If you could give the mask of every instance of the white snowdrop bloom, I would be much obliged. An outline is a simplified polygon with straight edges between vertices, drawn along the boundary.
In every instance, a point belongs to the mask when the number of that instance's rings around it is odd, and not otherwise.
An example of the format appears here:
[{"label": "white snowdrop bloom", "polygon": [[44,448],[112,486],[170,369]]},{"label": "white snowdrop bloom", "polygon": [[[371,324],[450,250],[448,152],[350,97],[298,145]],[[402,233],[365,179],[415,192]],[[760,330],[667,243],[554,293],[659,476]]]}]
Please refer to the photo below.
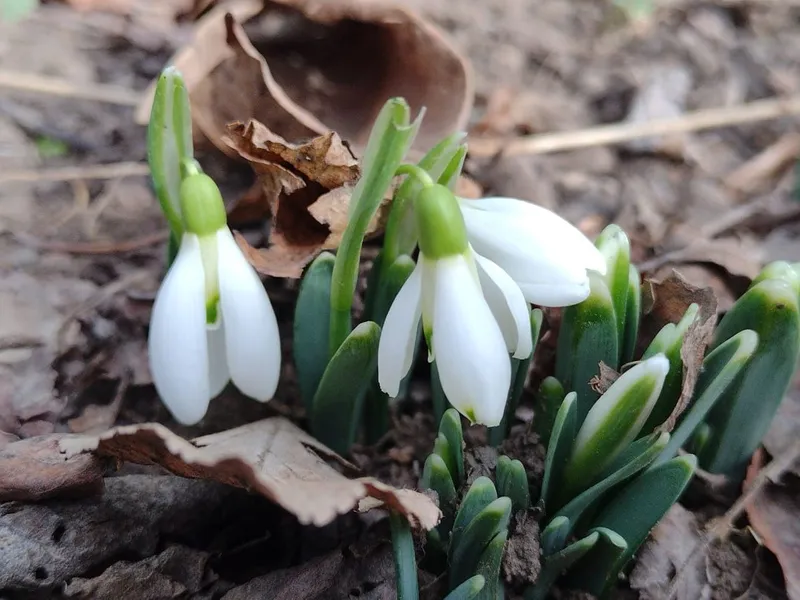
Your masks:
[{"label": "white snowdrop bloom", "polygon": [[456,199],[445,186],[432,185],[423,189],[415,200],[420,253],[417,265],[390,307],[381,334],[378,357],[379,381],[381,388],[391,396],[397,396],[401,382],[411,367],[418,328],[421,320],[431,359],[435,358],[442,387],[450,403],[473,422],[495,427],[501,422],[511,381],[510,352],[517,358],[526,358],[532,353],[529,308],[520,289],[508,274],[490,260],[477,255],[467,241],[464,225]]},{"label": "white snowdrop bloom", "polygon": [[154,384],[165,405],[179,422],[189,425],[199,422],[206,413],[209,403],[231,380],[242,393],[263,402],[273,397],[278,383],[281,357],[277,320],[267,294],[259,278],[240,250],[226,224],[224,205],[216,185],[205,174],[193,174],[181,183],[181,208],[185,229],[177,255],[157,294],[152,312],[148,343],[150,366]]},{"label": "white snowdrop bloom", "polygon": [[605,275],[607,267],[602,254],[583,233],[564,219],[552,212],[529,202],[505,197],[490,197],[477,200],[459,199],[469,242],[478,254],[491,260],[511,277],[519,286],[528,302],[542,306],[553,307],[574,305],[586,299],[590,292],[587,269]]}]

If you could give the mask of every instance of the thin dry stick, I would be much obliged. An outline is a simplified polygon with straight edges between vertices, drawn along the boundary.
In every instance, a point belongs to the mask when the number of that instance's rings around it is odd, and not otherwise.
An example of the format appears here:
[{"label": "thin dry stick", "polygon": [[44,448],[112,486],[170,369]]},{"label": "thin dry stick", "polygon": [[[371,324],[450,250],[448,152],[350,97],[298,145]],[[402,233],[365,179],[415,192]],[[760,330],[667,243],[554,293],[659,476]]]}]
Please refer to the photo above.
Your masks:
[{"label": "thin dry stick", "polygon": [[670,587],[666,600],[672,600],[675,596],[680,582],[684,572],[688,572],[688,566],[701,555],[716,541],[725,539],[733,529],[734,523],[745,509],[763,490],[769,482],[779,480],[782,475],[793,466],[800,456],[800,440],[798,440],[780,455],[775,458],[757,474],[752,483],[737,500],[731,508],[720,518],[713,520],[706,529],[703,541],[697,544],[680,569],[678,569]]},{"label": "thin dry stick", "polygon": [[133,176],[149,175],[150,171],[149,166],[143,162],[122,162],[104,165],[78,166],[48,169],[37,169],[0,172],[0,184],[15,182],[68,181],[92,179],[112,179]]},{"label": "thin dry stick", "polygon": [[126,106],[137,106],[141,100],[143,94],[132,89],[112,85],[82,82],[74,83],[63,79],[28,73],[0,70],[0,88],[58,96],[76,98]]},{"label": "thin dry stick", "polygon": [[470,153],[474,156],[491,156],[501,153],[506,155],[541,154],[624,142],[659,135],[669,135],[755,122],[800,114],[800,95],[786,98],[775,98],[734,106],[701,110],[674,118],[653,120],[641,123],[620,123],[567,132],[547,133],[512,139],[492,138],[473,138],[469,143]]}]

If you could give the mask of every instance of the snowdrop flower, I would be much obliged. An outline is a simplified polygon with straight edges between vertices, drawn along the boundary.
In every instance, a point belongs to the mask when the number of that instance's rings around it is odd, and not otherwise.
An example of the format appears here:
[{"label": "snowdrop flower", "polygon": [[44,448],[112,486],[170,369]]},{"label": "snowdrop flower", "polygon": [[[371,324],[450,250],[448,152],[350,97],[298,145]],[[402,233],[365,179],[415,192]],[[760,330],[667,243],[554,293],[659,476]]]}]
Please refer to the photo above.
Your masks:
[{"label": "snowdrop flower", "polygon": [[596,271],[602,275],[606,273],[606,262],[600,252],[582,232],[554,213],[529,202],[503,197],[490,197],[477,200],[459,200],[469,241],[475,251],[491,260],[506,272],[519,286],[528,302],[542,306],[555,307],[574,305],[586,299],[590,292],[587,270]]},{"label": "snowdrop flower", "polygon": [[183,180],[180,187],[180,209],[185,229],[177,256],[158,291],[152,311],[148,344],[152,379],[160,396],[177,421],[189,425],[198,422],[206,413],[210,400],[221,392],[230,379],[242,393],[260,401],[267,401],[273,396],[278,383],[281,355],[276,317],[262,283],[239,249],[227,226],[224,206],[218,189],[211,178],[201,173],[194,173]]},{"label": "snowdrop flower", "polygon": [[458,202],[448,188],[438,185],[427,185],[416,198],[415,205],[420,250],[418,263],[391,306],[384,323],[378,351],[379,384],[391,396],[396,396],[401,382],[411,367],[418,328],[421,320],[429,351],[429,360],[435,358],[443,390],[451,404],[473,422],[496,427],[501,421],[511,380],[510,352],[517,358],[527,358],[533,350],[529,321],[529,307],[520,289],[505,271],[489,260],[475,253],[469,244]]}]

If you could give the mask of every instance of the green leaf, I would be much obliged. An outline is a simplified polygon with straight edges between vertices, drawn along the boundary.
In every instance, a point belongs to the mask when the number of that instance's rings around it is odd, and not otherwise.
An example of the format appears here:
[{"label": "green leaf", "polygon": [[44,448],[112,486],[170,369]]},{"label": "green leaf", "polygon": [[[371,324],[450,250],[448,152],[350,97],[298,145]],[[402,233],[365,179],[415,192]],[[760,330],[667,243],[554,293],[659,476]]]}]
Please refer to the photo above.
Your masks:
[{"label": "green leaf", "polygon": [[591,294],[586,300],[576,305],[564,308],[557,346],[556,365],[556,376],[562,383],[565,389],[577,392],[577,412],[578,422],[582,422],[600,395],[590,387],[590,380],[599,373],[599,365],[601,361],[614,369],[618,368],[619,339],[617,331],[616,318],[612,298],[604,280],[597,274],[590,272],[589,276],[591,289]]},{"label": "green leaf", "polygon": [[605,503],[605,508],[592,520],[591,529],[602,527],[615,531],[624,538],[627,544],[627,549],[619,561],[619,571],[633,555],[644,541],[650,532],[682,494],[694,474],[697,462],[695,455],[685,455],[649,469],[635,478]]},{"label": "green leaf", "polygon": [[617,348],[620,355],[616,357],[616,363],[620,361],[625,339],[627,304],[629,293],[630,269],[630,243],[624,231],[617,224],[610,224],[599,235],[595,244],[605,258],[607,266],[607,271],[605,278],[612,301],[616,320],[616,329],[618,336]]},{"label": "green leaf", "polygon": [[[328,350],[330,357],[334,355],[351,331],[351,310],[357,282],[363,240],[369,224],[380,205],[397,169],[411,145],[421,122],[422,112],[414,122],[410,122],[410,108],[402,98],[392,98],[385,103],[373,125],[361,163],[361,176],[354,189],[350,199],[349,219],[336,255],[331,287],[331,306]],[[395,263],[393,258],[387,264]]]},{"label": "green leaf", "polygon": [[596,482],[597,478],[638,435],[660,393],[669,364],[664,355],[658,355],[641,362],[621,375],[592,408],[577,434],[570,458],[564,470],[564,477],[560,492],[562,500],[567,500]]},{"label": "green leaf", "polygon": [[[443,185],[454,191],[458,179],[461,174],[467,153],[467,144],[461,144],[456,151],[442,172],[436,180],[438,184]],[[434,175],[429,172],[432,176]]]},{"label": "green leaf", "polygon": [[316,438],[336,452],[345,454],[355,440],[361,420],[364,397],[377,365],[377,354],[381,328],[373,322],[366,322],[357,326],[345,340],[327,365],[314,397],[310,423],[312,432]]},{"label": "green leaf", "polygon": [[495,535],[483,551],[478,560],[476,568],[476,572],[484,577],[485,585],[481,592],[476,598],[479,600],[501,600],[504,596],[504,589],[500,578],[502,562],[505,546],[508,536],[508,532],[506,528]]},{"label": "green leaf", "polygon": [[[368,314],[370,319],[382,327],[389,309],[395,298],[415,267],[415,263],[409,256],[401,255],[394,262],[380,279],[372,284],[377,288]],[[376,373],[366,395],[364,421],[367,444],[377,443],[386,433],[389,429],[389,396],[381,390]],[[411,377],[410,371],[401,383],[397,399],[401,400],[405,397]],[[413,364],[419,344],[417,343],[414,354]],[[373,271],[377,268],[373,264]]]},{"label": "green leaf", "polygon": [[575,392],[570,392],[564,399],[556,416],[546,454],[540,501],[544,506],[546,512],[558,507],[552,506],[560,489],[565,469],[571,455],[577,429],[577,412],[576,408],[577,400]]},{"label": "green leaf", "polygon": [[526,510],[530,504],[530,495],[528,485],[528,478],[524,467],[519,460],[512,460],[506,456],[499,456],[497,461],[496,470],[496,486],[499,495],[509,497],[512,502],[512,508],[515,513],[522,510]]},{"label": "green leaf", "polygon": [[433,453],[441,457],[444,461],[451,476],[454,480],[458,475],[458,468],[456,462],[455,453],[451,447],[447,437],[443,434],[439,433],[434,443]]},{"label": "green leaf", "polygon": [[644,353],[642,358],[647,359],[659,353],[663,353],[669,361],[670,366],[658,399],[648,419],[643,426],[643,431],[652,431],[666,420],[672,412],[680,396],[682,389],[684,365],[680,355],[686,333],[697,317],[699,309],[698,304],[691,304],[678,324],[667,324],[656,336],[651,344]]},{"label": "green leaf", "polygon": [[541,546],[543,555],[548,556],[556,553],[563,549],[573,527],[568,518],[563,516],[557,516],[549,522],[541,533]]},{"label": "green leaf", "polygon": [[147,134],[147,155],[155,192],[172,232],[178,240],[182,237],[183,229],[180,207],[181,164],[186,160],[193,158],[193,150],[190,106],[187,92],[181,73],[172,65],[163,70],[156,85]]},{"label": "green leaf", "polygon": [[743,330],[717,347],[706,356],[696,385],[694,395],[696,399],[692,403],[690,408],[683,416],[669,442],[655,462],[656,465],[663,463],[677,455],[679,449],[683,447],[702,423],[711,409],[745,366],[755,351],[758,343],[758,335],[750,330]]},{"label": "green leaf", "polygon": [[3,0],[0,4],[0,22],[11,23],[15,23],[25,18],[39,7],[39,0]]},{"label": "green leaf", "polygon": [[734,305],[718,325],[712,350],[746,328],[758,333],[759,345],[748,363],[712,408],[706,419],[712,434],[700,458],[700,462],[706,470],[733,478],[741,478],[750,458],[768,429],[794,373],[800,349],[800,312],[797,290],[785,280],[768,279],[749,289]]},{"label": "green leaf", "polygon": [[539,309],[535,309],[530,312],[530,321],[533,344],[531,355],[527,358],[522,360],[511,358],[512,372],[512,379],[503,419],[498,427],[489,428],[488,432],[490,445],[499,446],[508,436],[513,419],[525,386],[531,362],[535,353],[543,319],[543,312]]},{"label": "green leaf", "polygon": [[625,364],[632,361],[636,350],[636,346],[638,338],[639,324],[641,316],[641,290],[640,275],[635,266],[631,264],[629,268],[628,295],[626,304],[625,325],[620,364]]},{"label": "green leaf", "polygon": [[562,529],[560,533],[565,538],[578,523],[580,519],[592,509],[597,507],[601,499],[605,497],[612,489],[630,478],[653,462],[669,441],[670,434],[665,432],[660,434],[653,434],[635,441],[617,458],[600,481],[576,497],[563,507],[554,518],[567,518],[569,525],[569,529],[565,534]]},{"label": "green leaf", "polygon": [[601,534],[595,531],[558,552],[545,557],[543,561],[542,569],[534,586],[530,587],[525,591],[524,600],[546,600],[552,586],[561,574],[567,570],[595,546]]},{"label": "green leaf", "polygon": [[296,304],[293,329],[293,354],[299,388],[308,412],[311,412],[316,391],[328,363],[329,357],[327,348],[330,304],[330,286],[335,256],[328,252],[323,252],[310,264],[301,282]]},{"label": "green leaf", "polygon": [[464,468],[463,450],[464,444],[461,418],[457,410],[451,408],[446,411],[440,421],[439,430],[439,434],[444,435],[448,441],[450,449],[453,454],[452,460],[456,466],[456,470],[451,473],[453,480],[457,487],[463,486],[465,473]]},{"label": "green leaf", "polygon": [[548,376],[541,383],[538,391],[536,395],[536,400],[533,425],[535,430],[539,435],[543,444],[548,445],[557,414],[566,394],[564,389],[560,382],[554,377]]},{"label": "green leaf", "polygon": [[452,475],[442,457],[437,454],[431,454],[427,458],[423,468],[423,472],[420,484],[421,488],[435,491],[438,495],[440,508],[443,513],[442,525],[441,530],[447,534],[452,526],[452,522],[457,494]]},{"label": "green leaf", "polygon": [[[422,186],[421,182],[416,177],[407,177],[395,193],[392,202],[392,206],[385,229],[383,251],[391,260],[402,254],[413,254],[417,241],[416,226],[412,199],[417,196]],[[463,132],[456,132],[443,139],[430,150],[417,164],[429,174],[434,181],[449,186],[448,178],[444,177],[445,181],[438,181],[451,166],[453,161],[461,152],[462,141],[467,135]]]},{"label": "green leaf", "polygon": [[572,568],[566,578],[570,587],[584,590],[597,597],[602,597],[616,581],[620,568],[624,562],[624,558],[628,550],[628,545],[625,539],[615,531],[602,527],[596,527],[591,532],[600,534],[596,543]]},{"label": "green leaf", "polygon": [[389,518],[392,537],[393,554],[396,577],[397,600],[418,600],[419,596],[417,573],[417,567],[414,549],[414,542],[410,527],[405,517],[390,510]]},{"label": "green leaf", "polygon": [[[454,539],[451,546],[450,575],[450,585],[451,589],[456,587],[475,573],[481,556],[494,537],[499,533],[506,531],[510,520],[511,510],[511,500],[506,497],[500,497],[492,502],[477,514],[469,523],[458,540]],[[491,581],[487,579],[487,584],[491,586]]]},{"label": "green leaf", "polygon": [[787,283],[800,293],[800,275],[795,267],[791,264],[785,261],[777,261],[767,264],[755,279],[751,283],[748,289],[755,287],[761,282],[769,280],[781,280]]},{"label": "green leaf", "polygon": [[480,476],[472,484],[465,495],[457,512],[452,530],[451,542],[449,554],[452,564],[452,558],[455,547],[459,545],[465,530],[478,514],[492,502],[497,499],[497,493],[494,485],[491,480],[484,476]]},{"label": "green leaf", "polygon": [[484,587],[486,582],[486,581],[483,575],[478,574],[465,581],[446,596],[444,600],[474,600]]}]

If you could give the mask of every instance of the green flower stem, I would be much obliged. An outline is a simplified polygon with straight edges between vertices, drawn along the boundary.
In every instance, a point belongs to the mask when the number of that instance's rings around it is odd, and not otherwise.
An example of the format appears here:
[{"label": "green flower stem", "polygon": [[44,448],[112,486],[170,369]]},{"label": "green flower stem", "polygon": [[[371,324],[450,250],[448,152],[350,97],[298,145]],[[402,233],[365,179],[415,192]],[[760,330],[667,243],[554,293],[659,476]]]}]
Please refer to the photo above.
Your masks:
[{"label": "green flower stem", "polygon": [[399,165],[395,172],[396,175],[406,175],[416,179],[422,187],[428,187],[433,186],[434,182],[430,175],[422,168],[416,165],[406,163]]},{"label": "green flower stem", "polygon": [[413,123],[409,122],[410,109],[403,99],[395,98],[387,101],[375,122],[366,149],[362,166],[362,175],[351,195],[349,221],[337,253],[333,271],[331,291],[331,307],[329,339],[329,355],[333,356],[351,331],[351,309],[356,286],[362,245],[369,223],[377,210],[396,171],[412,142],[421,121],[422,112]]},{"label": "green flower stem", "polygon": [[418,600],[419,594],[417,575],[417,568],[412,534],[408,523],[404,516],[391,512],[389,517],[392,537],[392,543],[397,585],[397,600]]}]

